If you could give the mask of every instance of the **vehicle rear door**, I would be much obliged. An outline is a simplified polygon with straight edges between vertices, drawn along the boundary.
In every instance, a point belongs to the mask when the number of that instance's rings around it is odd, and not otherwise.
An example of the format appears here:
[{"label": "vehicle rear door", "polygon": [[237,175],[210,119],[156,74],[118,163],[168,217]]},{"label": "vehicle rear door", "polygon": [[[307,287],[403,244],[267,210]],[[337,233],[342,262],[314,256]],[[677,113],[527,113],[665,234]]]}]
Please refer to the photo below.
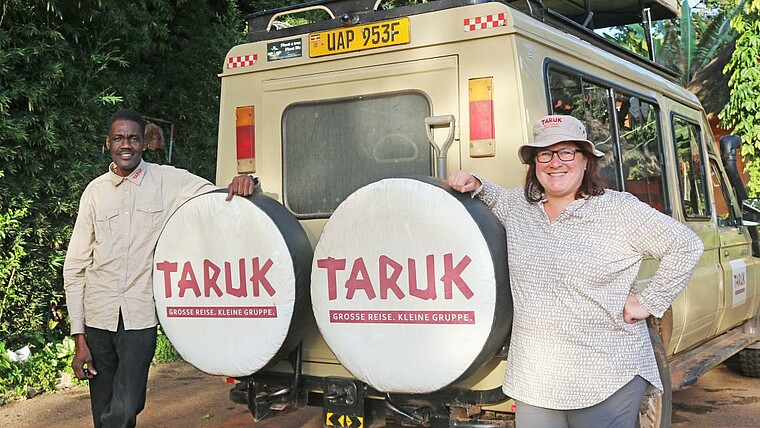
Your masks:
[{"label": "vehicle rear door", "polygon": [[[425,125],[425,117],[444,114],[458,116],[458,58],[454,55],[441,57],[367,66],[344,67],[342,62],[337,62],[331,69],[316,73],[306,69],[300,75],[263,81],[261,91],[262,95],[261,124],[280,124],[279,129],[271,128],[263,130],[264,141],[279,141],[281,144],[267,144],[265,150],[277,150],[278,153],[261,154],[280,158],[282,166],[281,183],[275,183],[280,177],[268,177],[268,184],[281,185],[284,203],[300,218],[327,218],[344,199],[360,187],[384,178],[413,174],[430,175],[435,174],[435,164]],[[436,140],[442,142],[450,131],[444,126],[434,131]],[[451,150],[448,154],[448,164],[459,165],[459,151]],[[359,61],[348,61],[348,65],[359,65]]]}]

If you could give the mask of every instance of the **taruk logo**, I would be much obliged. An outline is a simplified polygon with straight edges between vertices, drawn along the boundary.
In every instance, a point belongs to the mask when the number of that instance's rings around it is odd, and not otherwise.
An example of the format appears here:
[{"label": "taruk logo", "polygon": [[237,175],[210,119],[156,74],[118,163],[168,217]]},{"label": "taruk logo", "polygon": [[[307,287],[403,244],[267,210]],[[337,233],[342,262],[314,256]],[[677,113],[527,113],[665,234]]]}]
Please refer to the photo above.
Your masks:
[{"label": "taruk logo", "polygon": [[[352,300],[357,292],[363,292],[369,301],[377,298],[376,288],[382,301],[388,299],[389,293],[393,293],[398,300],[403,300],[409,296],[423,300],[437,300],[435,254],[428,254],[425,258],[425,267],[427,283],[425,288],[420,288],[417,281],[417,261],[412,258],[408,258],[405,266],[389,257],[384,255],[378,257],[378,270],[375,285],[372,280],[363,257],[357,258],[353,260],[349,276],[344,282],[345,300]],[[443,264],[443,275],[439,278],[443,285],[443,291],[444,299],[452,300],[455,287],[468,301],[475,294],[462,277],[463,273],[473,260],[465,254],[455,266],[453,253],[442,254]],[[317,260],[317,268],[324,269],[327,276],[328,299],[332,301],[338,299],[338,287],[337,272],[346,270],[347,260],[328,257]],[[405,286],[406,294],[399,283],[399,279],[406,269],[407,280]]]},{"label": "taruk logo", "polygon": [[562,122],[562,118],[560,117],[551,117],[551,116],[541,120],[542,125],[546,125],[554,123],[560,123]]},{"label": "taruk logo", "polygon": [[[262,289],[271,297],[275,295],[276,291],[266,276],[273,265],[272,259],[267,259],[262,263],[258,256],[251,259],[241,258],[237,260],[237,275],[233,275],[233,262],[227,261],[222,262],[223,268],[208,259],[204,259],[201,266],[195,266],[189,261],[182,262],[182,270],[178,277],[176,274],[179,269],[180,262],[166,260],[156,263],[156,270],[163,272],[165,298],[172,298],[174,288],[178,291],[178,297],[182,298],[190,291],[196,298],[205,297],[211,297],[212,293],[221,298],[225,294],[240,298],[246,298],[249,294],[249,284],[252,297],[260,297]],[[224,273],[222,283],[220,284],[222,273]],[[200,273],[200,282],[198,278],[197,273]],[[237,276],[237,281],[232,277]]]}]

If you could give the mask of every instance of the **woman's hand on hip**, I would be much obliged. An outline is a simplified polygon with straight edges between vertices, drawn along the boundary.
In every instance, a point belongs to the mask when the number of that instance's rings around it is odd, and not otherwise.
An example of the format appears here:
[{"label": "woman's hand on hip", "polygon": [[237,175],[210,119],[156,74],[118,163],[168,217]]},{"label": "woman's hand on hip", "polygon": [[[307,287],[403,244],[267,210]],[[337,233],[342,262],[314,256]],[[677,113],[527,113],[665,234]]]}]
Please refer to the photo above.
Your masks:
[{"label": "woman's hand on hip", "polygon": [[645,319],[651,315],[640,303],[637,298],[634,294],[629,294],[626,299],[626,301],[623,310],[623,315],[625,323],[633,324],[641,320]]}]

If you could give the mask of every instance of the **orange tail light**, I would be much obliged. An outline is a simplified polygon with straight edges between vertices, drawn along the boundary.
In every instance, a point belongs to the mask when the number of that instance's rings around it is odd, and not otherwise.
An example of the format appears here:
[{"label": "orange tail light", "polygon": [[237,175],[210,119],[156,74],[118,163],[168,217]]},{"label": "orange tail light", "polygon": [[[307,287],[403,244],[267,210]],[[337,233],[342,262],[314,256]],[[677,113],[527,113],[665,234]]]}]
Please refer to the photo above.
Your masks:
[{"label": "orange tail light", "polygon": [[491,157],[495,156],[495,137],[494,122],[493,99],[493,77],[469,79],[469,151],[471,157]]},{"label": "orange tail light", "polygon": [[238,174],[253,173],[256,171],[255,157],[255,119],[254,106],[244,106],[236,108],[236,140],[237,162],[237,170]]}]

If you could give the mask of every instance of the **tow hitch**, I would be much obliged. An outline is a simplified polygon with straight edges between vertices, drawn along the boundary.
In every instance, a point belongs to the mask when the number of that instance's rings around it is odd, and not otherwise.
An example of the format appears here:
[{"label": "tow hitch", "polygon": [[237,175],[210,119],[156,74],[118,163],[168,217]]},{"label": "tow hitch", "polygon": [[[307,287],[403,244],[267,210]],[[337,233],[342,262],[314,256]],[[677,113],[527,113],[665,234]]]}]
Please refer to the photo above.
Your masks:
[{"label": "tow hitch", "polygon": [[329,427],[340,427],[361,428],[365,427],[365,405],[364,395],[367,387],[363,384],[351,379],[339,378],[326,378],[323,399],[324,426]]}]

